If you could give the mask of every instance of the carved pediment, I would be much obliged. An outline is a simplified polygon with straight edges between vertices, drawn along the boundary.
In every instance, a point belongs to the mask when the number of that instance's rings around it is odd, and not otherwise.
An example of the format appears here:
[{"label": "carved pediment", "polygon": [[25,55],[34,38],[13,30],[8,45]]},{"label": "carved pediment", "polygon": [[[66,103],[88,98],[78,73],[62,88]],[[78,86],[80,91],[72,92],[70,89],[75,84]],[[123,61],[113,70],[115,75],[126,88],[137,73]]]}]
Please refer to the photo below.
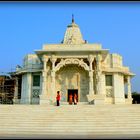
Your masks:
[{"label": "carved pediment", "polygon": [[74,64],[82,67],[86,70],[88,71],[89,70],[89,66],[82,60],[84,59],[79,59],[81,60],[72,58],[70,59],[64,59],[66,60],[62,59],[61,59],[60,63],[58,63],[54,69],[56,71],[57,71],[62,67],[69,64]]}]

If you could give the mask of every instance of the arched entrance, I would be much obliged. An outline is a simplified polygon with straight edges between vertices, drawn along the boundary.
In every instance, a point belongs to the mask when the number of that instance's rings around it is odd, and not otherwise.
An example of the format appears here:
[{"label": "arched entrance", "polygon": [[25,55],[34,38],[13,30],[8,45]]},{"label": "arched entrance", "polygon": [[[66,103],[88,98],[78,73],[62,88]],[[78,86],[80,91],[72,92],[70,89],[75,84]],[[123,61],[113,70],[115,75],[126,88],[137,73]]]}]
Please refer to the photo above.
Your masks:
[{"label": "arched entrance", "polygon": [[83,103],[88,102],[87,98],[87,94],[89,94],[89,76],[88,71],[87,71],[83,68],[75,64],[67,64],[59,69],[56,73],[56,86],[55,88],[61,92],[61,101],[64,103],[68,103],[69,99],[68,98],[70,93],[72,93],[73,96],[75,92],[76,93],[78,97],[78,103]]}]

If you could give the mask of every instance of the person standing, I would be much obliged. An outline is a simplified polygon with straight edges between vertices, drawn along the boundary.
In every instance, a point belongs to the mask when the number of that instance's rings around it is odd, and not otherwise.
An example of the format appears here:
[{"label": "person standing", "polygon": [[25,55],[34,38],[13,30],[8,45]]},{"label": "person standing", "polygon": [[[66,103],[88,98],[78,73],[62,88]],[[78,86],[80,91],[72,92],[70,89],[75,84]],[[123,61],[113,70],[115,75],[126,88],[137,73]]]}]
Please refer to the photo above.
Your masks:
[{"label": "person standing", "polygon": [[70,92],[69,99],[69,104],[72,105],[73,100],[73,96]]},{"label": "person standing", "polygon": [[60,93],[61,92],[57,91],[56,102],[57,102],[57,106],[60,106]]},{"label": "person standing", "polygon": [[74,93],[74,105],[77,105],[78,97],[77,99],[77,95],[78,94]]}]

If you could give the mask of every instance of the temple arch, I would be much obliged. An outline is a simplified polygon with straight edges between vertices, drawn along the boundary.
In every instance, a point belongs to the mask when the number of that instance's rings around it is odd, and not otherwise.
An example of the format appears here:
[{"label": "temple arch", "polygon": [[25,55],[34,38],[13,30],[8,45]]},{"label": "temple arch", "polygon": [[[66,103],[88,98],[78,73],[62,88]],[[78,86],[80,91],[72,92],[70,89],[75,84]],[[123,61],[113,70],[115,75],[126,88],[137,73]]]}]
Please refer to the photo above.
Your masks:
[{"label": "temple arch", "polygon": [[61,59],[61,61],[55,66],[54,71],[56,72],[61,68],[66,65],[73,64],[77,65],[83,68],[87,71],[89,71],[89,66],[82,60],[84,59],[79,59],[81,60],[72,58],[70,59]]},{"label": "temple arch", "polygon": [[88,101],[87,96],[89,93],[89,75],[88,71],[87,71],[82,67],[75,64],[67,64],[59,69],[56,73],[56,83],[55,88],[57,92],[58,89],[61,93],[62,100],[61,98],[62,104],[67,104],[68,100],[69,91],[73,92],[76,91],[78,96],[78,103],[84,103],[88,104]]}]

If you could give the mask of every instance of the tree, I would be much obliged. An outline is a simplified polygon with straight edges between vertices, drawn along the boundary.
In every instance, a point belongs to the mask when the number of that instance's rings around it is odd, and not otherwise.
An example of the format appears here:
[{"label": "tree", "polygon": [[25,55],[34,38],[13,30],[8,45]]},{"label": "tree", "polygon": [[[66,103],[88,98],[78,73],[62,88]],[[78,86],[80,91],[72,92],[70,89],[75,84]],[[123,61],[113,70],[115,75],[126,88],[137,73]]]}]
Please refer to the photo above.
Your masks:
[{"label": "tree", "polygon": [[132,92],[132,99],[133,97],[132,103],[135,104],[140,104],[140,93],[136,92]]}]

